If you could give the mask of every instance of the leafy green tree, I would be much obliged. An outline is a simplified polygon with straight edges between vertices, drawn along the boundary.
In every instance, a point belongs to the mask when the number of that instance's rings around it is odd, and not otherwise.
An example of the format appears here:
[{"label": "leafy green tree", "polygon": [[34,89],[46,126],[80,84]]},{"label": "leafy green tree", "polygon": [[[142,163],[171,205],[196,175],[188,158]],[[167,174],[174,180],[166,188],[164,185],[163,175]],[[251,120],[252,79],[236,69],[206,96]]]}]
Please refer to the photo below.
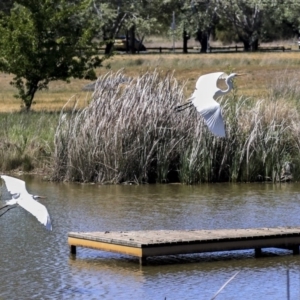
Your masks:
[{"label": "leafy green tree", "polygon": [[100,27],[98,38],[106,42],[106,48],[105,53],[110,54],[113,50],[114,39],[119,35],[129,33],[131,46],[129,45],[131,51],[134,52],[134,37],[137,36],[140,41],[143,41],[144,37],[151,32],[160,33],[165,30],[166,26],[170,26],[172,16],[172,12],[177,4],[178,0],[92,0],[95,11],[97,12],[98,20],[105,20]]},{"label": "leafy green tree", "polygon": [[252,1],[244,0],[213,0],[215,5],[215,10],[218,15],[221,19],[225,19],[224,23],[228,25],[228,30],[233,30],[238,37],[243,42],[245,51],[249,51],[250,50],[255,51],[258,49],[259,41],[264,20],[268,17],[266,9],[271,5],[272,0],[250,0]]},{"label": "leafy green tree", "polygon": [[106,46],[105,50],[105,54],[111,54],[113,50],[114,41],[116,37],[119,33],[127,16],[127,12],[122,9],[124,3],[125,7],[129,1],[125,0],[126,1],[114,0],[108,1],[92,0],[91,3],[98,21],[101,22],[97,35],[97,38],[105,42]]},{"label": "leafy green tree", "polygon": [[42,0],[38,1],[30,0],[16,0],[8,15],[4,14],[0,15],[0,71],[13,74],[15,75],[11,83],[18,89],[18,96],[23,102],[26,110],[30,110],[36,91],[47,88],[49,81],[60,80],[68,81],[71,77],[92,79],[96,78],[94,70],[96,67],[100,66],[103,58],[99,58],[98,51],[99,43],[94,41],[95,32],[96,28],[91,17],[91,9],[88,2],[80,0],[76,1],[66,0]]},{"label": "leafy green tree", "polygon": [[144,0],[140,1],[136,0],[131,2],[131,9],[132,13],[128,13],[128,15],[124,23],[124,30],[129,34],[130,40],[130,49],[133,54],[135,51],[135,37],[137,37],[139,41],[143,42],[145,36],[151,32],[155,27],[158,28],[159,23],[157,19],[158,14],[156,10],[163,6],[163,1],[155,0]]},{"label": "leafy green tree", "polygon": [[[292,35],[293,36],[297,35],[299,38],[300,30],[300,2],[298,1],[293,1],[291,0],[286,3],[279,0],[273,0],[274,4],[273,5],[273,11],[271,15],[270,14],[270,18],[276,26],[281,27],[284,34],[286,36]],[[274,26],[273,29],[274,31]],[[285,31],[283,30],[286,29]]]},{"label": "leafy green tree", "polygon": [[208,49],[209,45],[209,39],[217,20],[217,15],[215,11],[215,5],[212,0],[194,0],[189,4],[189,8],[186,8],[186,11],[191,14],[191,17],[189,18],[190,22],[189,24],[190,30],[199,42],[201,46],[201,52],[206,53]]},{"label": "leafy green tree", "polygon": [[[231,41],[239,41],[243,42],[245,51],[257,51],[260,41],[268,41],[283,38],[289,38],[296,35],[300,36],[300,2],[296,0],[206,0],[192,0],[188,1],[184,1],[184,7],[183,14],[186,16],[181,18],[187,24],[186,28],[193,33],[197,30],[200,35],[197,39],[200,41],[202,48],[209,36],[216,28],[218,32],[218,36],[222,36],[224,40]],[[189,16],[191,9],[193,13]],[[201,39],[204,39],[202,44]],[[181,2],[181,0],[176,1]]]},{"label": "leafy green tree", "polygon": [[135,19],[136,23],[138,23],[140,18],[139,13],[139,7],[136,5],[138,1],[124,0],[108,0],[104,1],[96,0],[92,0],[95,11],[99,20],[105,20],[100,28],[100,35],[98,35],[99,38],[106,42],[105,54],[111,54],[113,50],[114,41],[117,36],[122,32],[126,31],[128,29],[132,30],[131,34],[133,39],[135,31],[134,24],[130,19]]},{"label": "leafy green tree", "polygon": [[[282,37],[290,37],[300,32],[300,4],[298,0],[196,0],[169,0],[173,5],[176,10],[177,25],[183,33],[183,37],[189,36],[195,36],[200,43],[202,52],[206,52],[210,36],[215,33],[225,41],[239,41],[243,42],[245,51],[257,51],[260,41],[269,41],[275,38]],[[185,49],[186,43],[183,44]]]},{"label": "leafy green tree", "polygon": [[243,41],[246,52],[250,50],[254,51],[258,49],[259,42],[270,41],[289,38],[295,36],[299,31],[300,17],[299,19],[300,8],[299,1],[290,0],[286,1],[278,0],[266,0],[262,1],[258,0],[253,0],[249,1],[243,0],[212,0],[215,5],[216,12],[219,18],[216,28],[216,36],[223,41],[229,42],[236,41],[234,42]]}]

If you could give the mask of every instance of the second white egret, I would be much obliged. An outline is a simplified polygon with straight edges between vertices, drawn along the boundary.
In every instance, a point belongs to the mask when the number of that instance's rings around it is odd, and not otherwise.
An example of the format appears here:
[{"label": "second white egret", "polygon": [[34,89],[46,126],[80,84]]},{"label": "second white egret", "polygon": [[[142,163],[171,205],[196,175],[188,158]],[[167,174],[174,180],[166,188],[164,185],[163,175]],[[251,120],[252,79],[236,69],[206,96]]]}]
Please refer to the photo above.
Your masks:
[{"label": "second white egret", "polygon": [[27,192],[25,182],[17,178],[4,175],[1,175],[1,177],[4,181],[8,191],[11,195],[13,199],[6,201],[6,205],[3,208],[7,206],[11,206],[17,204],[19,205],[29,212],[38,219],[38,221],[42,223],[48,230],[52,230],[52,226],[50,217],[48,212],[45,206],[35,200],[38,196],[31,195]]}]

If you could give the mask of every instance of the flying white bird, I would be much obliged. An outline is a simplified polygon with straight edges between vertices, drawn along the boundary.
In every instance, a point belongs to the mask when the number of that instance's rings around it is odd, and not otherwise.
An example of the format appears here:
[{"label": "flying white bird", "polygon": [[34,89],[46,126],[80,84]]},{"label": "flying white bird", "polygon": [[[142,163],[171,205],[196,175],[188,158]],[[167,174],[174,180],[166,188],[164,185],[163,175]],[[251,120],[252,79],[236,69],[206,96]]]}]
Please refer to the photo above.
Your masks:
[{"label": "flying white bird", "polygon": [[[211,132],[217,136],[221,137],[225,137],[225,129],[220,104],[215,101],[218,97],[222,96],[230,92],[233,87],[233,81],[232,83],[233,77],[243,75],[239,74],[233,73],[229,75],[223,72],[216,72],[200,76],[196,83],[196,88],[192,95],[188,100],[188,102],[182,105],[175,107],[176,111],[181,111],[193,105],[195,106],[197,110],[203,117],[207,125]],[[220,79],[224,79],[227,86],[227,90],[222,90],[217,87],[217,81]]]},{"label": "flying white bird", "polygon": [[42,223],[48,230],[52,230],[52,226],[49,214],[45,206],[35,200],[40,196],[35,196],[28,193],[26,189],[25,182],[19,179],[5,175],[1,175],[1,177],[5,182],[8,191],[11,195],[13,199],[6,201],[6,205],[0,209],[5,207],[17,204],[19,205],[29,212],[38,219],[38,221]]}]

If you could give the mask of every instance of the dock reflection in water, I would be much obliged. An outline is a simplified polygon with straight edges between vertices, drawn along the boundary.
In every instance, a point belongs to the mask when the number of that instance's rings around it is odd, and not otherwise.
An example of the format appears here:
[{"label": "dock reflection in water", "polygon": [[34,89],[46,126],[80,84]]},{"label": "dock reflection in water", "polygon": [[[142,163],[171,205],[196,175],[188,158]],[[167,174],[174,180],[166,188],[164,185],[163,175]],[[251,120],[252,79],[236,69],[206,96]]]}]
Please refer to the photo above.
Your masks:
[{"label": "dock reflection in water", "polygon": [[290,289],[291,299],[298,299],[300,295],[300,258],[282,250],[273,249],[266,252],[264,258],[254,259],[254,251],[244,251],[160,257],[151,259],[148,266],[140,267],[136,258],[93,250],[79,248],[75,260],[70,258],[66,235],[71,231],[77,231],[189,229],[248,228],[259,227],[300,226],[300,184],[269,185],[257,184],[217,184],[193,186],[169,185],[123,186],[102,186],[44,182],[38,178],[30,177],[21,177],[27,181],[28,190],[47,197],[40,200],[48,209],[53,221],[53,232],[49,233],[32,216],[17,207],[0,218],[0,268],[0,299],[150,299],[210,299],[221,286],[237,271],[241,271],[217,298],[224,299],[281,299],[287,296],[287,280],[286,271],[290,269]]}]

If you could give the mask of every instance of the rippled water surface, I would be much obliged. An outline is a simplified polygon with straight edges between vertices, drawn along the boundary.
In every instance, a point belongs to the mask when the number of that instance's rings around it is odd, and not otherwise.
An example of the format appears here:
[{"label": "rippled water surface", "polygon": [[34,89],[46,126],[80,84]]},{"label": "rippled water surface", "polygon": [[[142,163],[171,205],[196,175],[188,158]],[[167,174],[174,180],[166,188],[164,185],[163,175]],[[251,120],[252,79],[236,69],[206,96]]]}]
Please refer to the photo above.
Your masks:
[{"label": "rippled water surface", "polygon": [[[294,256],[288,251],[273,249],[265,249],[263,258],[255,258],[253,250],[149,258],[149,265],[140,267],[137,259],[133,257],[87,249],[78,248],[76,259],[70,258],[66,235],[71,231],[142,230],[169,229],[207,229],[290,226],[300,226],[300,184],[217,184],[193,186],[174,185],[110,186],[49,183],[35,177],[21,177],[26,180],[29,192],[46,196],[41,202],[46,205],[53,220],[53,231],[49,233],[38,223],[36,219],[19,207],[11,210],[0,218],[0,299],[152,299],[211,299],[223,284],[238,271],[240,272],[217,297],[217,299],[288,299],[288,292],[291,299],[300,299],[300,256]],[[1,203],[6,195],[3,191]]]}]

